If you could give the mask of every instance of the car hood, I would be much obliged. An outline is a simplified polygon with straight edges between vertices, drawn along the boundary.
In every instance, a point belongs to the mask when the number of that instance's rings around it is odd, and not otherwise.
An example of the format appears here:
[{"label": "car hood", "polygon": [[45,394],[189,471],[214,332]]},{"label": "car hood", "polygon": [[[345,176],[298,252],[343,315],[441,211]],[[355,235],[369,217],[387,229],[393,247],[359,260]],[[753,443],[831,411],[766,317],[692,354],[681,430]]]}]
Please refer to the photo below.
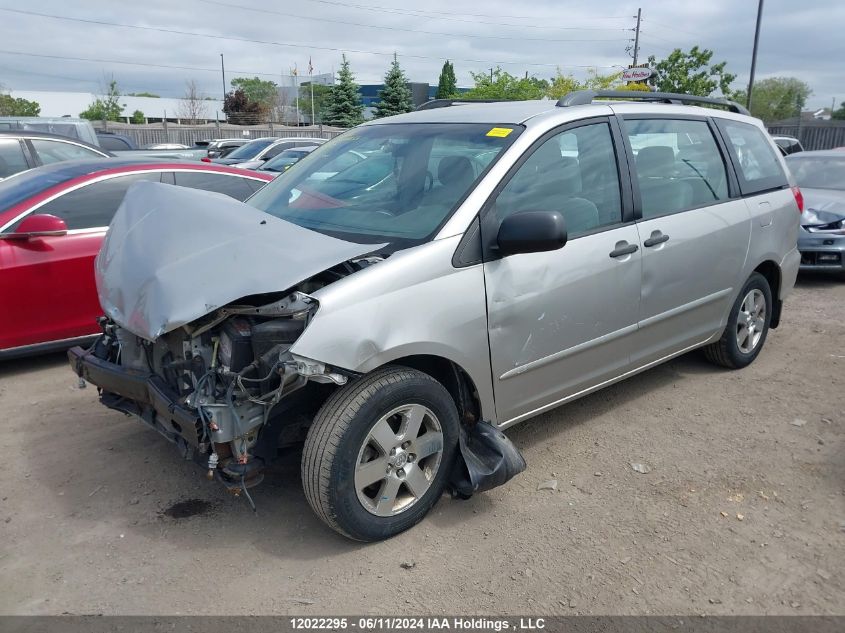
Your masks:
[{"label": "car hood", "polygon": [[845,218],[845,191],[811,188],[801,189],[804,200],[805,210],[800,221],[803,226],[813,226],[824,225],[838,221]]},{"label": "car hood", "polygon": [[335,265],[379,249],[384,245],[359,244],[336,239],[292,224],[221,194],[150,182],[139,182],[130,187],[111,224],[95,263],[95,276],[99,300],[106,314],[119,325],[142,338],[152,341],[160,336],[245,296],[283,291]]}]

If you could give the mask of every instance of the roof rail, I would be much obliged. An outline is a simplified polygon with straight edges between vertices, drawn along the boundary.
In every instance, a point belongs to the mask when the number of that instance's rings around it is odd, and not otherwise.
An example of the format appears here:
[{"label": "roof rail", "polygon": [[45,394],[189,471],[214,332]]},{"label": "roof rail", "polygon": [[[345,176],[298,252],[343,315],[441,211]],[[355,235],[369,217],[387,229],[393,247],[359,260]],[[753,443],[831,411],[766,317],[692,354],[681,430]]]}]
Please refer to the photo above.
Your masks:
[{"label": "roof rail", "polygon": [[477,103],[495,103],[509,101],[505,99],[469,99],[451,98],[449,99],[434,99],[423,103],[416,108],[417,111],[448,107],[455,105],[463,105]]},{"label": "roof rail", "polygon": [[694,104],[699,103],[723,106],[733,113],[751,115],[746,108],[736,102],[725,99],[675,93],[610,90],[581,90],[572,92],[559,99],[556,105],[562,107],[591,104],[594,99],[601,98],[616,98],[630,100],[640,100],[679,104],[690,103]]}]

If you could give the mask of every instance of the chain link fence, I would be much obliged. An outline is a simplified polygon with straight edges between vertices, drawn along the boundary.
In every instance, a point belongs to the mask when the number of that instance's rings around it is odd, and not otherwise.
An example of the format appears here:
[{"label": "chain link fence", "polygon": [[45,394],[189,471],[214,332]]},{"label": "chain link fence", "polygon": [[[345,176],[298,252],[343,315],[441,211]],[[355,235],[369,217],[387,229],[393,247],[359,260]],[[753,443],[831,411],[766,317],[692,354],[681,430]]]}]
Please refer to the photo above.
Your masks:
[{"label": "chain link fence", "polygon": [[214,123],[195,125],[188,125],[165,123],[143,124],[139,125],[113,122],[101,122],[94,126],[100,131],[105,131],[126,136],[133,139],[139,147],[151,144],[164,143],[177,143],[192,146],[198,141],[220,138],[234,138],[253,139],[267,137],[313,137],[331,139],[345,131],[344,128],[320,125],[308,126],[287,126],[270,123],[262,125],[248,126],[235,125],[224,123]]}]

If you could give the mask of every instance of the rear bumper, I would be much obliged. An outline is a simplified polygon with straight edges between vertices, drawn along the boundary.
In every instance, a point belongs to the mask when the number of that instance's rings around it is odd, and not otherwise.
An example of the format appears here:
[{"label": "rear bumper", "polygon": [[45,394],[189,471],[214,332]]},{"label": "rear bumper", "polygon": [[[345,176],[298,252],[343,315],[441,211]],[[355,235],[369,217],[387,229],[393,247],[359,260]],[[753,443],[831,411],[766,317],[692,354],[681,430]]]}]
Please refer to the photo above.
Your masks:
[{"label": "rear bumper", "polygon": [[202,424],[195,412],[178,401],[178,395],[159,377],[154,374],[120,366],[97,357],[91,352],[77,346],[67,351],[71,367],[76,374],[101,389],[100,401],[110,408],[138,417],[168,439],[184,449],[186,457],[190,458],[199,446],[202,435]]}]

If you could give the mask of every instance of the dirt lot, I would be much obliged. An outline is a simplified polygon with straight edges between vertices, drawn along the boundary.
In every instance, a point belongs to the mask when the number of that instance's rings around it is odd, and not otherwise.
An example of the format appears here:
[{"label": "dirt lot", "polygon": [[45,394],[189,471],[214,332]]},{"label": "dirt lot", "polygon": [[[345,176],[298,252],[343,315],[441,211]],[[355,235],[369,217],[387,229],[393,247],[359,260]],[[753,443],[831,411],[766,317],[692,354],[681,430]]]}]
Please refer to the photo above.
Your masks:
[{"label": "dirt lot", "polygon": [[[234,614],[587,613],[598,614],[845,614],[845,333],[845,284],[820,278],[802,279],[785,307],[784,320],[752,367],[740,372],[718,371],[694,353],[514,428],[509,433],[527,458],[528,470],[506,486],[464,502],[444,498],[418,528],[384,543],[365,545],[348,542],[323,526],[312,514],[300,490],[297,454],[283,461],[254,494],[260,513],[254,517],[244,500],[228,496],[193,464],[180,461],[171,445],[139,423],[99,406],[94,388],[80,390],[61,355],[0,364],[0,442],[6,465],[0,486],[0,614]],[[189,500],[186,518],[171,517],[174,504]],[[647,463],[652,472],[637,474],[630,463]],[[558,490],[538,490],[538,485],[554,478]]]}]

